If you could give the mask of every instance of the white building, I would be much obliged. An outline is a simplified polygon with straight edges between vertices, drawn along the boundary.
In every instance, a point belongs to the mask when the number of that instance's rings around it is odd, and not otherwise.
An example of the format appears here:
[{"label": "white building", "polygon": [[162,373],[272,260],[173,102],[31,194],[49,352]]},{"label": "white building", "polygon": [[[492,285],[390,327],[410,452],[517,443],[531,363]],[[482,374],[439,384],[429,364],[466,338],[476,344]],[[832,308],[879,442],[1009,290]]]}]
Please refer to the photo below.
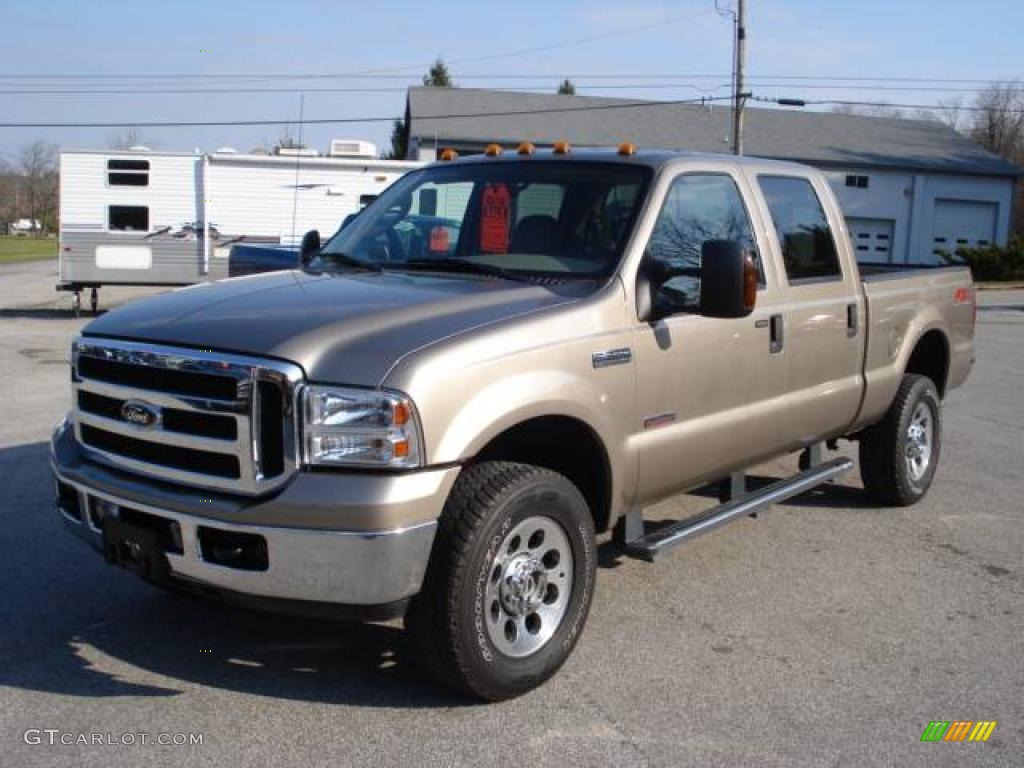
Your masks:
[{"label": "white building", "polygon": [[[1015,183],[1022,171],[937,122],[773,109],[746,109],[744,141],[746,154],[809,163],[825,171],[842,205],[853,242],[861,261],[929,263],[941,258],[938,253],[993,243],[1004,244],[1008,238]],[[407,120],[410,127],[410,159],[433,160],[439,147],[451,147],[463,153],[480,152],[488,143],[497,142],[512,148],[524,140],[543,148],[563,139],[577,146],[615,146],[626,140],[643,147],[708,152],[729,152],[732,114],[728,106],[705,106],[576,96],[500,92],[477,89],[417,87],[409,90]]]}]

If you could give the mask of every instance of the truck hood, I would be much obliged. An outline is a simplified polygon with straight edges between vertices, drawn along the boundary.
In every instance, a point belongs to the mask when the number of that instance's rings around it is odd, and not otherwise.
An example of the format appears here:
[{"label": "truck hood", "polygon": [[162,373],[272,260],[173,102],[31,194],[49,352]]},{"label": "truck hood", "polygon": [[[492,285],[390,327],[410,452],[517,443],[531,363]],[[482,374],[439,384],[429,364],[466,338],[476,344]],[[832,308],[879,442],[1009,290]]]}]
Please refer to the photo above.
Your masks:
[{"label": "truck hood", "polygon": [[593,285],[574,282],[548,286],[472,276],[390,272],[379,273],[286,271],[197,285],[119,307],[88,324],[83,334],[280,358],[302,366],[310,380],[368,386],[380,385],[395,362],[412,351],[476,327],[578,299],[593,289]]}]

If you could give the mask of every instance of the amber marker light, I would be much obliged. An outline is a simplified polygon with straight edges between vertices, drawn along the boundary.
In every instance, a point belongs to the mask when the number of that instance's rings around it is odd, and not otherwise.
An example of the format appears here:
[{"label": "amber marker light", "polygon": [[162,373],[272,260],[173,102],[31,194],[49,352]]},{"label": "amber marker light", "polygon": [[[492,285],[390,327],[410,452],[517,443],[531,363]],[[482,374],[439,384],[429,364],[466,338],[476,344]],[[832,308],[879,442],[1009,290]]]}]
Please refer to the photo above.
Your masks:
[{"label": "amber marker light", "polygon": [[485,149],[485,155],[492,157],[500,155],[503,151],[503,147],[497,143],[493,143],[488,145]]},{"label": "amber marker light", "polygon": [[556,154],[564,155],[569,153],[571,148],[569,141],[557,141],[553,146],[553,153]]},{"label": "amber marker light", "polygon": [[619,155],[626,156],[631,156],[635,154],[637,150],[636,144],[629,142],[624,142],[619,145],[617,152]]},{"label": "amber marker light", "polygon": [[448,162],[457,159],[458,153],[453,149],[449,148],[445,148],[441,151],[439,159],[443,162]]},{"label": "amber marker light", "polygon": [[402,426],[408,423],[411,415],[409,406],[403,402],[398,402],[393,405],[392,422],[394,426]]},{"label": "amber marker light", "polygon": [[517,153],[520,155],[532,155],[535,151],[535,145],[529,142],[523,142],[518,145]]}]

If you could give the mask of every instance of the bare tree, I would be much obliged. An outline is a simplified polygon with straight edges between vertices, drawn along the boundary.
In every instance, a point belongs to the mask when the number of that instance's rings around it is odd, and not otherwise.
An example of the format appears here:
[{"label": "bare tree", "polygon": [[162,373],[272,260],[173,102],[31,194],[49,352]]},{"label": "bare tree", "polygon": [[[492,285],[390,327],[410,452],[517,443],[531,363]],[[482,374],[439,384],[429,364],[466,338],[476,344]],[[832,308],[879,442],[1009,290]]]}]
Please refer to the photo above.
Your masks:
[{"label": "bare tree", "polygon": [[[1008,161],[1018,166],[1024,165],[1024,85],[1019,80],[1009,83],[994,83],[975,99],[973,118],[968,134],[977,143]],[[1019,234],[1024,232],[1024,180],[1018,180],[1013,215],[1013,230]]]},{"label": "bare tree", "polygon": [[1024,163],[1024,85],[1020,81],[994,84],[978,95],[974,103],[975,113],[970,132],[970,136],[983,147],[1011,162],[1019,165]]},{"label": "bare tree", "polygon": [[882,103],[875,104],[840,104],[833,107],[831,111],[837,114],[853,115],[877,117],[906,118],[906,114],[902,109]]},{"label": "bare tree", "polygon": [[19,196],[18,191],[18,177],[14,174],[13,170],[6,161],[0,158],[0,227],[20,217],[18,209]]},{"label": "bare tree", "polygon": [[281,149],[306,149],[306,145],[298,141],[292,133],[290,127],[286,125],[282,129],[278,139],[273,149],[274,154]]},{"label": "bare tree", "polygon": [[43,233],[56,229],[58,189],[57,146],[42,140],[37,140],[22,147],[17,156],[16,167],[19,174],[23,208],[28,218],[39,221]]},{"label": "bare tree", "polygon": [[968,130],[967,117],[967,112],[964,108],[964,102],[962,97],[957,96],[952,98],[939,101],[937,107],[930,112],[935,120],[961,133]]},{"label": "bare tree", "polygon": [[129,149],[136,146],[144,145],[145,141],[139,128],[133,126],[126,128],[119,133],[113,134],[108,137],[108,148],[113,149]]}]

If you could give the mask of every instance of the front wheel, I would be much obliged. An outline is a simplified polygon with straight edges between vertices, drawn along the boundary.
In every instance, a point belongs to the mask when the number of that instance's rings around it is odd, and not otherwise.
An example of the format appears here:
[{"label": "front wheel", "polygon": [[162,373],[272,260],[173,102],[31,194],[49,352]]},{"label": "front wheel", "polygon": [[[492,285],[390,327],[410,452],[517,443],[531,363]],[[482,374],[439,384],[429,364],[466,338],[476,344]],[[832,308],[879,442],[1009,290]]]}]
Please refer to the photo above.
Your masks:
[{"label": "front wheel", "polygon": [[941,416],[939,396],[933,381],[925,376],[906,374],[903,379],[892,404],[883,420],[866,431],[861,437],[859,454],[861,475],[866,490],[879,501],[888,505],[903,506],[914,504],[926,495],[934,476],[940,456],[941,442]]},{"label": "front wheel", "polygon": [[422,591],[412,603],[406,620],[422,665],[436,679],[478,698],[495,701],[513,697],[540,685],[560,668],[570,654],[585,624],[592,596],[596,569],[595,535],[590,510],[577,488],[562,475],[539,467],[505,462],[485,462],[463,470],[443,511]]}]

